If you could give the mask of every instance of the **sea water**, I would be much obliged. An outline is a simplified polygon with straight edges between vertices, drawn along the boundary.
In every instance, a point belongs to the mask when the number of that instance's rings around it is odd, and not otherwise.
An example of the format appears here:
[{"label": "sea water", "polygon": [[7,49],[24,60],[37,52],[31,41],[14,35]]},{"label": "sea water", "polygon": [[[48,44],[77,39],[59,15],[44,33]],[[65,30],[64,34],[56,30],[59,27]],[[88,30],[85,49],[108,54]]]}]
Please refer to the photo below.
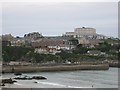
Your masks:
[{"label": "sea water", "polygon": [[[96,70],[92,70],[88,71],[84,70],[74,71],[68,71],[52,72],[41,72],[27,73],[23,73],[23,75],[32,76],[39,75],[43,76],[47,78],[47,80],[17,80],[17,82],[13,84],[8,84],[4,87],[11,88],[118,88],[118,68],[109,68],[109,70],[99,70],[101,71]],[[12,78],[16,76],[12,73],[7,73],[2,75],[4,79],[5,78]],[[36,83],[33,82],[38,82]]]}]

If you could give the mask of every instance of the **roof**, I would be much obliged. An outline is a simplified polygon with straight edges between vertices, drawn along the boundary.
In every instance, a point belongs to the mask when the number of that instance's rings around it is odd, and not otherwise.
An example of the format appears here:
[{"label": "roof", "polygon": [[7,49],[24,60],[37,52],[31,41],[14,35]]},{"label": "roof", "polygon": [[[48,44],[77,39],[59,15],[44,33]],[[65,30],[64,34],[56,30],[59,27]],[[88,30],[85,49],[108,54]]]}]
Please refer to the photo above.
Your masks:
[{"label": "roof", "polygon": [[90,54],[101,54],[101,51],[95,50],[91,50],[87,52]]}]

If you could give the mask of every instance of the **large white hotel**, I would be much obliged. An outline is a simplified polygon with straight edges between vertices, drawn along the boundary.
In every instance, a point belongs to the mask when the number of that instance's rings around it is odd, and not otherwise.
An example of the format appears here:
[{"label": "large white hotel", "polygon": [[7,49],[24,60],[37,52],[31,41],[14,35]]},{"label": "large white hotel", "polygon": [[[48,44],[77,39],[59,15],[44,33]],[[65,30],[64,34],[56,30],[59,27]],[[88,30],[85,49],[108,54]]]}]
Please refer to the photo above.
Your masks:
[{"label": "large white hotel", "polygon": [[66,36],[78,38],[81,37],[88,37],[92,38],[101,39],[106,38],[106,36],[102,35],[96,33],[96,29],[94,28],[86,27],[82,27],[80,28],[76,28],[75,27],[74,32],[66,32],[65,35]]},{"label": "large white hotel", "polygon": [[91,36],[96,35],[96,29],[92,28],[87,28],[83,27],[81,28],[75,28],[74,33],[74,37],[80,37],[87,36]]},{"label": "large white hotel", "polygon": [[81,37],[87,35],[96,35],[96,29],[92,28],[87,28],[89,27],[85,28],[87,27],[84,27],[80,28],[76,28],[75,27],[74,32],[66,32],[65,35],[68,36]]}]

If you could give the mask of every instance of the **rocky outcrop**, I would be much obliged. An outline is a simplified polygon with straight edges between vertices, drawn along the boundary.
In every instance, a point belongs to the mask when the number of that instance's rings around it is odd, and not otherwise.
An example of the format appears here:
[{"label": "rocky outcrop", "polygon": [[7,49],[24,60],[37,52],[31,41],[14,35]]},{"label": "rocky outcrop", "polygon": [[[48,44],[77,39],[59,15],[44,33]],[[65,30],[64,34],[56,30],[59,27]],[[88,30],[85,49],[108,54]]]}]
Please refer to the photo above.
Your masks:
[{"label": "rocky outcrop", "polygon": [[40,76],[35,76],[31,77],[25,76],[21,77],[20,75],[20,77],[16,77],[13,79],[20,80],[33,80],[31,79],[41,80],[48,79],[46,77]]},{"label": "rocky outcrop", "polygon": [[14,75],[22,75],[22,73],[18,72],[19,73],[14,73]]},{"label": "rocky outcrop", "polygon": [[20,80],[32,80],[32,78],[27,76],[22,76],[24,77],[16,77],[13,79]]},{"label": "rocky outcrop", "polygon": [[13,84],[14,82],[18,82],[14,80],[13,81],[10,77],[10,79],[2,79],[2,84],[8,83],[9,84]]},{"label": "rocky outcrop", "polygon": [[38,79],[36,80],[43,79],[48,79],[46,77],[40,76],[33,76],[32,79]]}]

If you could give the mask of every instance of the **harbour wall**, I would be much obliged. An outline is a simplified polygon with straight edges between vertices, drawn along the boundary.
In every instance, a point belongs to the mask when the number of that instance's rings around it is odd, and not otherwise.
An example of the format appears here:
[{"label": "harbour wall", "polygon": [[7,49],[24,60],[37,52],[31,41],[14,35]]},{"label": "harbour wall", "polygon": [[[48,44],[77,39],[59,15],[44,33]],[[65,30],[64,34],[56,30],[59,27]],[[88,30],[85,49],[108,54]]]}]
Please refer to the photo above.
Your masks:
[{"label": "harbour wall", "polygon": [[108,70],[109,68],[109,64],[100,64],[98,65],[62,65],[48,66],[40,66],[36,65],[30,66],[13,66],[15,65],[9,66],[3,66],[2,68],[2,72],[5,73],[22,72],[21,73],[36,72],[46,72],[61,71],[67,71],[82,70]]}]

